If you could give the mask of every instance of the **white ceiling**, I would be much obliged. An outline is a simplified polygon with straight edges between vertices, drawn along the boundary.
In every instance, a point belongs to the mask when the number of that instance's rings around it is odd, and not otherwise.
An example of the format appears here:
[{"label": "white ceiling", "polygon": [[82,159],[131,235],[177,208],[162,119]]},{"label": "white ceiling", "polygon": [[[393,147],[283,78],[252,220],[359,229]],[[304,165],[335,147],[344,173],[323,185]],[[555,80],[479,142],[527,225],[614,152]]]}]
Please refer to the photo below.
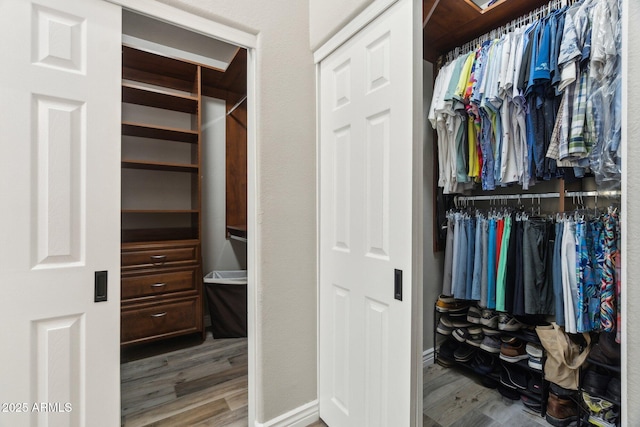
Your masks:
[{"label": "white ceiling", "polygon": [[238,47],[206,36],[129,11],[123,9],[122,21],[123,43],[147,51],[170,57],[191,61],[219,69],[224,71],[235,56]]}]

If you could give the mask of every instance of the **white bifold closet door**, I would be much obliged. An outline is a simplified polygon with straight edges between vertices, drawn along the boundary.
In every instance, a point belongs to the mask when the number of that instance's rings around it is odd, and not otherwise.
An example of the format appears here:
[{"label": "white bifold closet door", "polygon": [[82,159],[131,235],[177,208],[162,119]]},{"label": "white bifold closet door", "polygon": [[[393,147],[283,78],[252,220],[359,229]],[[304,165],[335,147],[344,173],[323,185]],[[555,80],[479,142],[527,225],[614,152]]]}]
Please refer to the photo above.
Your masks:
[{"label": "white bifold closet door", "polygon": [[413,369],[412,324],[413,289],[412,279],[414,162],[414,145],[421,137],[414,127],[415,109],[422,107],[422,87],[415,87],[416,73],[415,44],[421,41],[415,37],[414,14],[421,9],[411,0],[400,0],[320,62],[320,285],[319,346],[320,416],[330,427],[377,426],[411,426],[416,393],[412,393],[412,375],[422,375]]},{"label": "white bifold closet door", "polygon": [[[3,64],[0,68],[0,192],[3,202],[0,211],[0,289],[0,340],[2,347],[0,358],[0,425],[16,427],[31,426],[81,426],[112,427],[120,424],[119,378],[120,158],[121,11],[119,6],[100,0],[1,0],[0,5],[0,54]],[[95,302],[97,281],[99,298],[107,288],[107,301]]]}]

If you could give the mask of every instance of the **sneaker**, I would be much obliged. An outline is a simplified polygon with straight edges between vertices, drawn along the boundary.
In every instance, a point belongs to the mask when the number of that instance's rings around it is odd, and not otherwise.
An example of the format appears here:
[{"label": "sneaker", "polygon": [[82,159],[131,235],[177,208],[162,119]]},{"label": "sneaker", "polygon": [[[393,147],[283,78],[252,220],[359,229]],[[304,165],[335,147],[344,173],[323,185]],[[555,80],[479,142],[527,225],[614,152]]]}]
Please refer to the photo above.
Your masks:
[{"label": "sneaker", "polygon": [[472,328],[468,329],[469,335],[465,340],[466,343],[471,345],[475,347],[479,347],[483,341],[484,335],[483,335],[481,330],[477,333],[471,333],[471,329]]},{"label": "sneaker", "polygon": [[518,342],[519,342],[518,338],[510,335],[502,334],[500,337],[502,343],[511,344]]},{"label": "sneaker", "polygon": [[[452,334],[455,339],[460,342],[464,342],[472,338],[472,337],[476,337],[480,334],[480,342],[482,339],[482,328],[475,326],[474,327],[464,328],[459,328],[454,330]],[[479,347],[479,342],[478,345]]]},{"label": "sneaker", "polygon": [[456,299],[453,297],[442,295],[441,294],[437,301],[435,306],[436,310],[442,313],[447,313],[451,316],[462,316],[466,317],[468,309],[471,303],[470,301]]},{"label": "sneaker", "polygon": [[473,361],[471,364],[472,369],[478,374],[483,376],[488,374],[494,369],[495,365],[495,358],[485,353],[481,352],[477,352]]},{"label": "sneaker", "polygon": [[448,326],[443,322],[442,318],[441,318],[436,328],[437,333],[441,334],[446,336],[451,335],[454,329],[452,326]]},{"label": "sneaker", "polygon": [[527,386],[527,390],[531,393],[542,396],[543,390],[543,385],[541,377],[537,375],[532,375],[529,381]]},{"label": "sneaker", "polygon": [[529,356],[528,362],[527,362],[529,367],[533,369],[538,371],[542,371],[543,369],[542,359],[540,358],[536,358]]},{"label": "sneaker", "polygon": [[450,317],[450,322],[454,328],[464,328],[472,326],[472,323],[471,323],[465,320],[467,319],[463,317]]},{"label": "sneaker", "polygon": [[498,330],[511,331],[515,331],[521,328],[524,325],[512,316],[506,313],[500,313],[499,317],[498,326]]},{"label": "sneaker", "polygon": [[473,359],[476,352],[476,348],[466,345],[461,345],[454,353],[454,359],[458,362],[468,362]]},{"label": "sneaker", "polygon": [[466,339],[469,335],[467,328],[456,328],[452,333],[453,338],[457,341],[462,343],[466,341]]},{"label": "sneaker", "polygon": [[481,324],[490,328],[495,329],[498,327],[498,323],[499,317],[497,313],[493,310],[487,309],[483,309],[480,321]]},{"label": "sneaker", "polygon": [[484,326],[483,325],[482,330],[483,334],[486,336],[497,336],[501,334],[501,331]]},{"label": "sneaker", "polygon": [[524,406],[533,411],[537,413],[540,413],[542,409],[542,402],[533,398],[529,396],[523,395],[521,395],[521,401],[523,402]]},{"label": "sneaker", "polygon": [[500,355],[500,359],[512,363],[527,359],[529,357],[526,352],[524,343],[522,341],[518,341],[514,343],[503,343],[501,346]]},{"label": "sneaker", "polygon": [[446,326],[449,327],[454,327],[455,325],[453,324],[451,319],[445,314],[444,314],[440,316],[440,322]]},{"label": "sneaker", "polygon": [[440,295],[436,303],[435,307],[437,311],[442,312],[447,312],[452,308],[456,306],[456,300],[452,297],[444,295]]},{"label": "sneaker", "polygon": [[525,336],[523,337],[528,341],[538,343],[540,342],[539,338],[535,329],[535,327],[528,326],[524,326],[524,327],[520,329],[520,333]]},{"label": "sneaker", "polygon": [[481,322],[481,311],[478,307],[474,306],[470,306],[467,313],[467,321],[474,324],[480,324]]},{"label": "sneaker", "polygon": [[538,345],[531,343],[527,343],[526,346],[526,351],[528,355],[532,358],[541,359],[543,356],[543,348],[539,345]]},{"label": "sneaker", "polygon": [[499,384],[497,388],[500,394],[505,398],[513,401],[521,399],[520,398],[520,394],[514,389],[505,386],[501,384]]},{"label": "sneaker", "polygon": [[500,353],[501,343],[499,339],[493,336],[485,336],[480,345],[481,349],[494,354]]},{"label": "sneaker", "polygon": [[514,389],[522,390],[526,390],[527,386],[527,382],[525,373],[521,369],[512,367],[505,364],[502,365],[503,368],[501,374],[501,383],[507,387]]},{"label": "sneaker", "polygon": [[[437,349],[437,357],[436,361],[443,366],[451,366],[454,362],[454,352],[458,349],[459,345],[455,340],[448,339]],[[443,361],[441,364],[441,360]]]}]

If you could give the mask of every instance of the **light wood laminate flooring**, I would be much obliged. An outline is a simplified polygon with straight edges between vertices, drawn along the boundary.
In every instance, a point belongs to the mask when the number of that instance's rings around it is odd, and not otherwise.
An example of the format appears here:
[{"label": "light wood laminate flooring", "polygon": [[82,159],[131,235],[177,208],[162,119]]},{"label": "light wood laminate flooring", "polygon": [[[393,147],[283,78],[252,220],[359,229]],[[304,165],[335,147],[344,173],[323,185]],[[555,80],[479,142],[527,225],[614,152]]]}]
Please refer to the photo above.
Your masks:
[{"label": "light wood laminate flooring", "polygon": [[[247,342],[246,338],[224,339],[213,339],[209,332],[205,341],[201,343],[197,337],[187,337],[123,350],[121,369],[122,427],[175,427],[190,426],[247,427]],[[423,370],[423,427],[533,427],[548,426],[545,420],[527,410],[521,403],[506,400],[495,390],[485,388],[474,379],[455,369],[432,365]],[[308,427],[327,427],[321,420]]]},{"label": "light wood laminate flooring", "polygon": [[209,331],[206,340],[201,343],[199,337],[187,337],[123,350],[121,356],[121,420],[124,427],[228,426],[233,427],[247,426],[247,338],[213,339]]}]

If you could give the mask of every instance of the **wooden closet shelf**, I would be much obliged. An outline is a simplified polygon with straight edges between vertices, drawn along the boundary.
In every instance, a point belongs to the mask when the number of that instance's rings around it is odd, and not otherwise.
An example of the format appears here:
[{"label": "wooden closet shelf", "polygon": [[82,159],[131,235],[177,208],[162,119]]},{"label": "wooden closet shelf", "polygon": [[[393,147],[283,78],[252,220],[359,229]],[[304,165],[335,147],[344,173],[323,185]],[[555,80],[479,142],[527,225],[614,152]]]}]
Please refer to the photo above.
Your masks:
[{"label": "wooden closet shelf", "polygon": [[158,108],[192,114],[196,114],[198,110],[198,97],[183,95],[160,89],[153,88],[149,88],[129,83],[122,83],[122,101],[128,103]]},{"label": "wooden closet shelf", "polygon": [[198,132],[190,130],[168,127],[151,125],[132,122],[122,122],[122,135],[132,136],[165,140],[195,144],[198,144]]},{"label": "wooden closet shelf", "polygon": [[173,163],[155,162],[132,160],[122,160],[122,168],[149,170],[165,171],[182,172],[197,173],[198,169],[198,165],[177,164]]},{"label": "wooden closet shelf", "polygon": [[163,56],[141,50],[130,46],[123,45],[122,52],[123,73],[122,75],[124,79],[147,83],[159,86],[190,92],[194,91],[197,86],[198,65],[176,59]]},{"label": "wooden closet shelf", "polygon": [[121,229],[121,242],[124,244],[138,244],[146,242],[162,242],[171,241],[194,240],[198,244],[199,233],[196,227],[183,227],[179,228],[165,228],[143,229]]},{"label": "wooden closet shelf", "polygon": [[191,209],[183,209],[185,210],[177,209],[122,209],[121,212],[123,214],[199,214],[199,210]]}]

